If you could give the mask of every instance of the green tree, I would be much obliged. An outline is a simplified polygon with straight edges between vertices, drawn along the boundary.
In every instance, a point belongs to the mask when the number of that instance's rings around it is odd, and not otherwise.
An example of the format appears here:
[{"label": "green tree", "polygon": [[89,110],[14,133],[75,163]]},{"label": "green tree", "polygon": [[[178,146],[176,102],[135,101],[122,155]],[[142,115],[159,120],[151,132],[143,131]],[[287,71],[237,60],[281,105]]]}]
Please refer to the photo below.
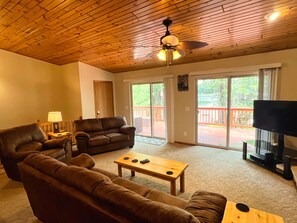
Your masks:
[{"label": "green tree", "polygon": [[[216,107],[227,107],[227,93],[228,87],[227,89],[228,79],[226,78],[222,78],[218,79],[198,80],[198,101],[200,106],[209,107],[207,106]],[[249,76],[247,77],[238,77],[232,78],[231,87],[231,107],[253,107],[253,102],[258,96],[258,76]]]},{"label": "green tree", "polygon": [[[150,101],[150,84],[138,84],[136,85],[132,85],[132,89],[133,105],[136,106],[150,106],[151,102]],[[151,85],[152,89],[152,105],[157,106],[164,106],[165,99],[164,96],[164,84],[162,83],[155,83]]]}]

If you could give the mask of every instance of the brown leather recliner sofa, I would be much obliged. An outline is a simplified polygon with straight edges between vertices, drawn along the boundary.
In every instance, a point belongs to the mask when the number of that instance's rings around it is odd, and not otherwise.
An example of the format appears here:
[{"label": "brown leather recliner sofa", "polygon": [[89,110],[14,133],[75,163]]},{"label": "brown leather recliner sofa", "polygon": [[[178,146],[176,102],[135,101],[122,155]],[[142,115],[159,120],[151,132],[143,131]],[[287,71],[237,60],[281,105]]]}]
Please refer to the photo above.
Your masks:
[{"label": "brown leather recliner sofa", "polygon": [[46,134],[43,131],[36,123],[27,125],[20,126],[13,128],[4,130],[0,132],[0,153],[1,161],[4,167],[6,173],[8,177],[16,181],[20,181],[20,177],[18,169],[17,164],[26,158],[29,154],[34,153],[42,153],[49,156],[53,157],[64,162],[70,161],[72,155],[71,150],[71,145],[68,139],[59,139],[47,140]]},{"label": "brown leather recliner sofa", "polygon": [[179,223],[184,222],[199,223],[219,223],[222,219],[226,203],[226,198],[220,194],[202,191],[198,191],[194,193],[189,201],[187,201],[169,194],[145,187],[120,177],[110,172],[97,168],[93,168],[94,164],[94,160],[88,154],[82,154],[70,161],[69,166],[50,157],[39,154],[32,154],[19,164],[20,174],[32,208],[36,217],[43,222],[53,223],[60,222],[66,223],[115,222],[148,222],[157,223],[172,222]]},{"label": "brown leather recliner sofa", "polygon": [[96,118],[91,119],[74,120],[75,135],[77,147],[79,153],[87,153],[91,155],[93,154],[105,152],[123,148],[128,147],[132,148],[134,146],[135,128],[136,127],[127,125],[125,117],[120,116],[116,117]]}]

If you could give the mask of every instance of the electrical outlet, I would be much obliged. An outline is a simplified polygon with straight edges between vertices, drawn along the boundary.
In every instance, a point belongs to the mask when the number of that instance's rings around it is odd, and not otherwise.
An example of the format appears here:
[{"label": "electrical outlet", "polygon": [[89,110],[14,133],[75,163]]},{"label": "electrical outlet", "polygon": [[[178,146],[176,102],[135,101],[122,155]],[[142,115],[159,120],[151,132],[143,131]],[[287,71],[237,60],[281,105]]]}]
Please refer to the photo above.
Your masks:
[{"label": "electrical outlet", "polygon": [[187,136],[187,132],[185,130],[184,135],[185,136]]}]

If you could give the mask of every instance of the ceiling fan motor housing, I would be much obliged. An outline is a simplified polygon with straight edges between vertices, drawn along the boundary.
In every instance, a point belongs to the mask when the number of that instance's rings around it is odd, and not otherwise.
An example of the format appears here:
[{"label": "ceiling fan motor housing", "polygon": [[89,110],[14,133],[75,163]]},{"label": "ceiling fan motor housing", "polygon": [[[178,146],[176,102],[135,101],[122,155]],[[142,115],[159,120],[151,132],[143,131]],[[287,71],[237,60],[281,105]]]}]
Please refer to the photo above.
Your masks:
[{"label": "ceiling fan motor housing", "polygon": [[172,35],[168,35],[168,36],[163,37],[161,41],[162,41],[162,44],[167,45],[173,46],[177,46],[179,44],[179,40],[176,36]]}]

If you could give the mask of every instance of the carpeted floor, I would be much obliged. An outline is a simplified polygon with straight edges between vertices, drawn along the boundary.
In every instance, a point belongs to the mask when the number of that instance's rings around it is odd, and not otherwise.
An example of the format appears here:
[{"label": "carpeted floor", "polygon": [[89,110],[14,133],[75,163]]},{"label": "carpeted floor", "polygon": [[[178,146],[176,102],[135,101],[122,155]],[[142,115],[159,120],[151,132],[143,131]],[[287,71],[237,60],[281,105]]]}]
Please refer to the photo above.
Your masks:
[{"label": "carpeted floor", "polygon": [[[242,156],[241,152],[233,151],[229,151],[204,147],[182,145],[180,144],[165,144],[158,146],[141,143],[136,143],[133,149],[125,149],[97,155],[93,156],[96,161],[96,167],[101,168],[117,173],[117,166],[112,162],[119,156],[131,150],[142,153],[158,156],[169,159],[178,160],[189,163],[189,167],[186,170],[186,193],[178,193],[178,196],[187,199],[197,190],[206,190],[220,193],[226,196],[228,200],[245,203],[251,207],[273,213],[284,217],[286,223],[297,223],[296,207],[297,203],[297,191],[292,181],[288,181],[252,163],[242,160]],[[8,180],[3,170],[0,168],[0,223],[12,222],[23,223],[38,222],[33,215],[24,190],[21,183]],[[141,174],[137,173],[135,177],[130,177],[130,171],[124,169],[123,177],[159,190],[166,192],[170,192],[169,182],[161,180]],[[178,183],[177,188],[180,188]]]}]

